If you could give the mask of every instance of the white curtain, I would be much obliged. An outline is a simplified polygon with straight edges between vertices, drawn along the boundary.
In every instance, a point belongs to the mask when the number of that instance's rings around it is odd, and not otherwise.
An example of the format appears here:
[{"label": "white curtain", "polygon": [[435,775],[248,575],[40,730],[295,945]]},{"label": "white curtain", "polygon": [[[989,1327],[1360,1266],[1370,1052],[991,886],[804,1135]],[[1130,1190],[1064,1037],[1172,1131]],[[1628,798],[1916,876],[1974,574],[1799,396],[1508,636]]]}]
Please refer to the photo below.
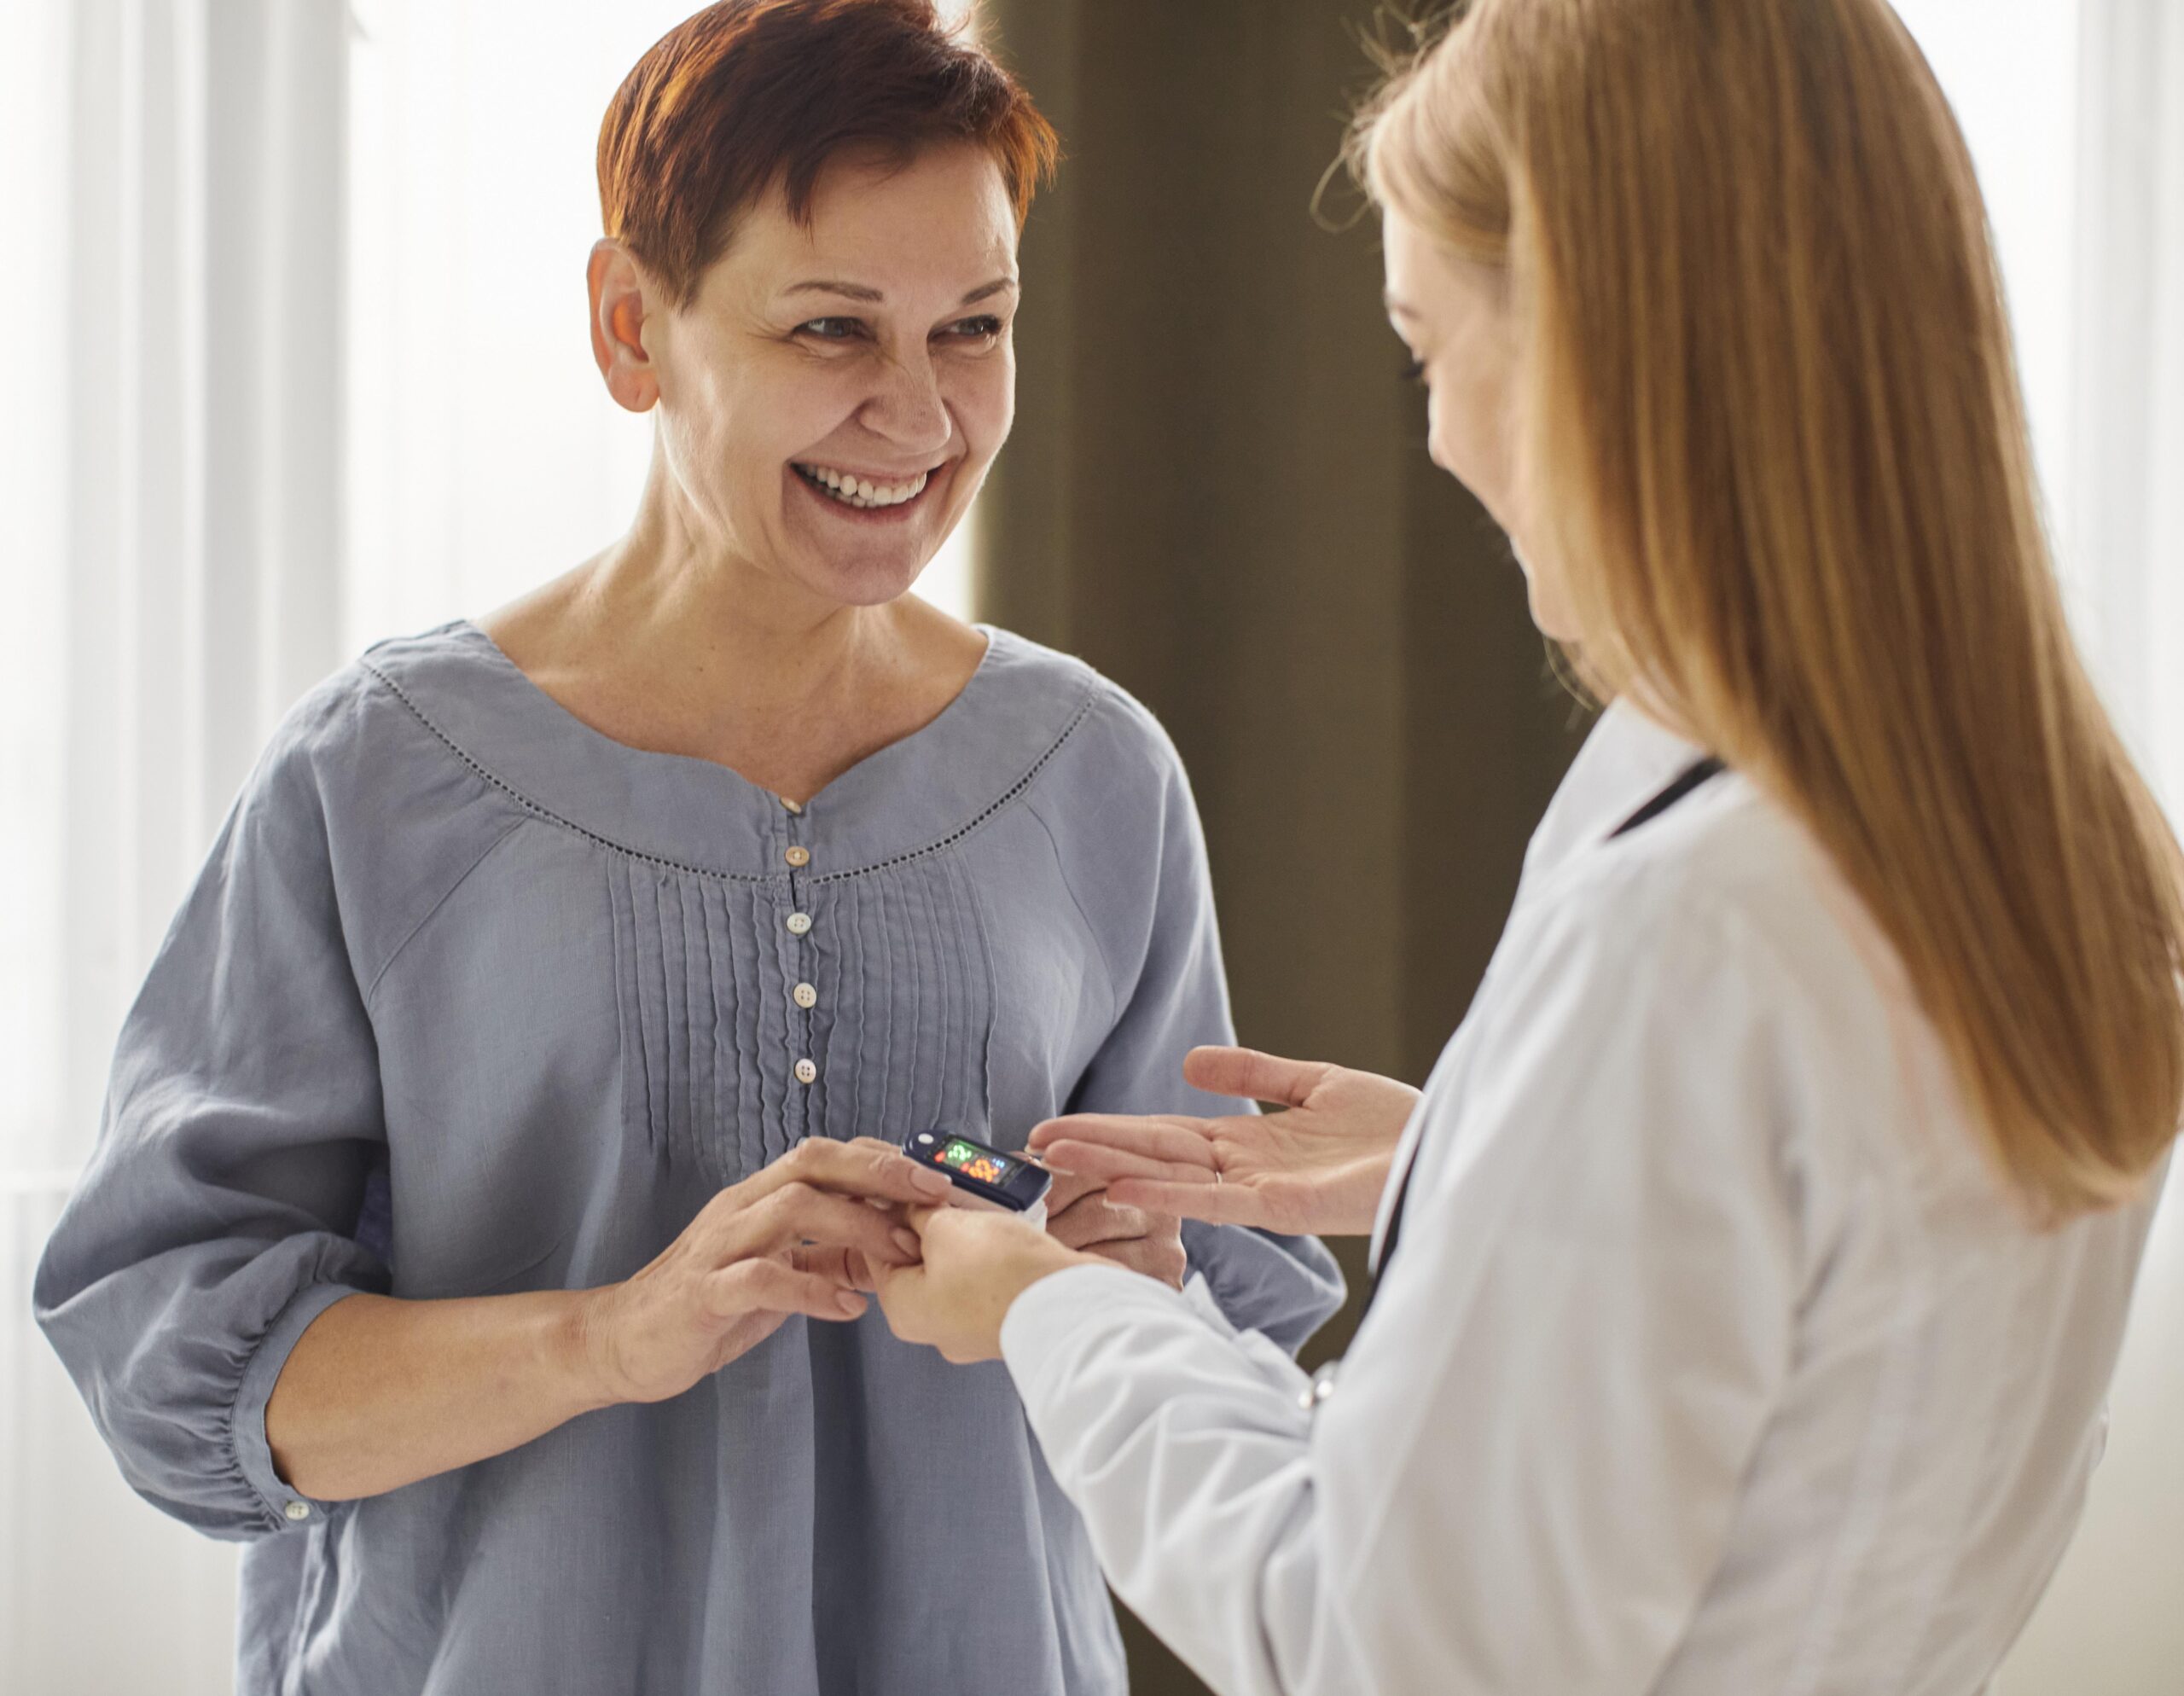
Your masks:
[{"label": "white curtain", "polygon": [[11,659],[0,677],[6,890],[0,980],[0,1688],[50,1696],[225,1691],[230,1679],[234,1554],[166,1522],[127,1492],[28,1314],[31,1268],[95,1130],[107,1057],[122,1012],[241,776],[282,711],[337,659],[346,9],[340,0],[10,0],[0,11],[0,185],[14,254],[0,281],[12,358],[0,461]]},{"label": "white curtain", "polygon": [[[2063,538],[2088,640],[2106,693],[2175,820],[2184,821],[2184,8],[2173,0],[2084,0],[2080,54],[2076,291],[2070,520]],[[2148,1254],[2112,1396],[2111,1443],[2094,1484],[2085,1524],[2008,1669],[2007,1696],[2083,1692],[2106,1696],[2172,1696],[2184,1686],[2184,1170],[2174,1175]]]}]

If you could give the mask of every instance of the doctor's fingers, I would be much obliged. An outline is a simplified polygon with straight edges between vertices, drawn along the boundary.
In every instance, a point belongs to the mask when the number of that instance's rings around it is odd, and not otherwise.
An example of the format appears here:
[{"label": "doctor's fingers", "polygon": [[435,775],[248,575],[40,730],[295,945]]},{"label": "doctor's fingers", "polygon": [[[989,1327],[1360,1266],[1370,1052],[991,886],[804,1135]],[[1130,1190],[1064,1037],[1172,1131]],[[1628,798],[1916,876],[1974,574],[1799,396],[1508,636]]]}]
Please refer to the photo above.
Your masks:
[{"label": "doctor's fingers", "polygon": [[1303,1106],[1334,1068],[1330,1063],[1292,1060],[1245,1048],[1206,1046],[1193,1049],[1184,1059],[1183,1072],[1186,1083],[1208,1093],[1289,1106]]},{"label": "doctor's fingers", "polygon": [[[1210,1175],[1217,1164],[1211,1133],[1220,1122],[1171,1116],[1158,1117],[1083,1114],[1048,1121],[1034,1129],[1030,1140],[1031,1147],[1055,1169],[1098,1175],[1095,1168],[1071,1164],[1088,1148],[1099,1147],[1130,1155],[1167,1167],[1199,1169]],[[1183,1170],[1153,1172],[1141,1165],[1130,1169],[1138,1176],[1188,1176]]]},{"label": "doctor's fingers", "polygon": [[1247,1183],[1214,1183],[1209,1176],[1193,1181],[1172,1182],[1146,1178],[1117,1178],[1106,1193],[1115,1203],[1154,1214],[1164,1214],[1212,1223],[1278,1228],[1263,1197]]},{"label": "doctor's fingers", "polygon": [[[1132,1179],[1213,1187],[1217,1175],[1211,1168],[1160,1160],[1101,1144],[1066,1141],[1055,1143],[1048,1151],[1055,1170],[1075,1173],[1092,1181],[1091,1194],[1107,1193],[1115,1182]],[[1050,1213],[1056,1217],[1066,1210],[1050,1208]]]}]

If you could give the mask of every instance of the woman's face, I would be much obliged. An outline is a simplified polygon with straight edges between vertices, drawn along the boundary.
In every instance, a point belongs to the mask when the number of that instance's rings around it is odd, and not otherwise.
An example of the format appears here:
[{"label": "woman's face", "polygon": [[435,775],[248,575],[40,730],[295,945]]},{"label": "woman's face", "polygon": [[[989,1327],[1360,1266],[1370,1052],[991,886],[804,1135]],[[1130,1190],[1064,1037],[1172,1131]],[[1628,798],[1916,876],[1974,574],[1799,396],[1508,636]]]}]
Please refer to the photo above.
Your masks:
[{"label": "woman's face", "polygon": [[1387,302],[1392,324],[1420,364],[1428,391],[1429,456],[1469,489],[1509,535],[1527,579],[1532,620],[1549,637],[1571,641],[1576,634],[1553,562],[1531,536],[1515,454],[1519,432],[1515,398],[1521,393],[1516,341],[1501,272],[1450,253],[1391,208],[1383,224]]},{"label": "woman's face", "polygon": [[[607,310],[601,361],[616,398],[637,410],[659,404],[659,450],[694,542],[840,605],[879,605],[906,592],[965,512],[1012,426],[1014,380],[1012,325],[1018,299],[1016,219],[998,167],[982,149],[951,144],[921,152],[905,166],[851,154],[832,162],[819,179],[808,225],[794,221],[778,196],[747,211],[686,310],[644,309],[635,351]],[[610,309],[615,250],[606,243]],[[625,255],[618,265],[640,283]]]}]

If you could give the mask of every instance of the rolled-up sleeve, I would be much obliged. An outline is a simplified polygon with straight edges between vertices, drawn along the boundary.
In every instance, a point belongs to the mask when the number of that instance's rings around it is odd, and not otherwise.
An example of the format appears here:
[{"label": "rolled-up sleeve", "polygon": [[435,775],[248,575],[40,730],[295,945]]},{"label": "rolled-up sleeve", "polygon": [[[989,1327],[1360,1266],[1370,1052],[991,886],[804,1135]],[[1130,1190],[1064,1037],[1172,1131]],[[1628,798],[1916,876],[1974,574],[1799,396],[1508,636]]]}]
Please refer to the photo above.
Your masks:
[{"label": "rolled-up sleeve", "polygon": [[[1151,900],[1136,907],[1144,928],[1130,938],[1136,969],[1116,974],[1130,987],[1119,1018],[1072,1091],[1066,1108],[1070,1112],[1233,1114],[1248,1106],[1195,1090],[1182,1078],[1182,1060],[1194,1047],[1233,1045],[1235,1037],[1204,834],[1184,770],[1170,741],[1141,707],[1130,704],[1150,732],[1163,780]],[[1319,1239],[1186,1221],[1182,1235],[1190,1265],[1233,1324],[1262,1333],[1292,1352],[1339,1308],[1346,1291],[1339,1266]]]},{"label": "rolled-up sleeve", "polygon": [[130,1485],[165,1512],[212,1536],[239,1540],[310,1524],[326,1507],[290,1491],[273,1467],[264,1418],[275,1382],[302,1332],[334,1301],[388,1285],[382,1260],[353,1237],[368,1180],[385,1154],[376,1050],[344,926],[311,740],[293,721],[253,775],[167,936],[119,1037],[97,1148],[44,1252],[33,1290],[38,1319],[73,1376]]}]

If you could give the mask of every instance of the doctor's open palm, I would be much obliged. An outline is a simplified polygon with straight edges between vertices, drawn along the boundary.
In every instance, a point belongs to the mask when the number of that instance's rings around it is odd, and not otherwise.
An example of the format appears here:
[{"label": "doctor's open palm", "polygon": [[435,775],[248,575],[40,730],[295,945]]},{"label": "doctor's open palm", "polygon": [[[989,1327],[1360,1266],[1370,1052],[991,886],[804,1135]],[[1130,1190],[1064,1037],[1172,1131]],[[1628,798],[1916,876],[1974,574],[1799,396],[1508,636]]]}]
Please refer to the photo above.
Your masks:
[{"label": "doctor's open palm", "polygon": [[1029,1147],[1055,1170],[1106,1181],[1115,1203],[1186,1217],[1294,1234],[1363,1234],[1370,1232],[1400,1136],[1419,1098],[1419,1091],[1400,1081],[1321,1062],[1299,1061],[1234,1048],[1199,1048],[1186,1057],[1184,1076],[1199,1090],[1272,1104],[1280,1111],[1218,1117],[1075,1115],[1043,1123],[1031,1134]]}]

